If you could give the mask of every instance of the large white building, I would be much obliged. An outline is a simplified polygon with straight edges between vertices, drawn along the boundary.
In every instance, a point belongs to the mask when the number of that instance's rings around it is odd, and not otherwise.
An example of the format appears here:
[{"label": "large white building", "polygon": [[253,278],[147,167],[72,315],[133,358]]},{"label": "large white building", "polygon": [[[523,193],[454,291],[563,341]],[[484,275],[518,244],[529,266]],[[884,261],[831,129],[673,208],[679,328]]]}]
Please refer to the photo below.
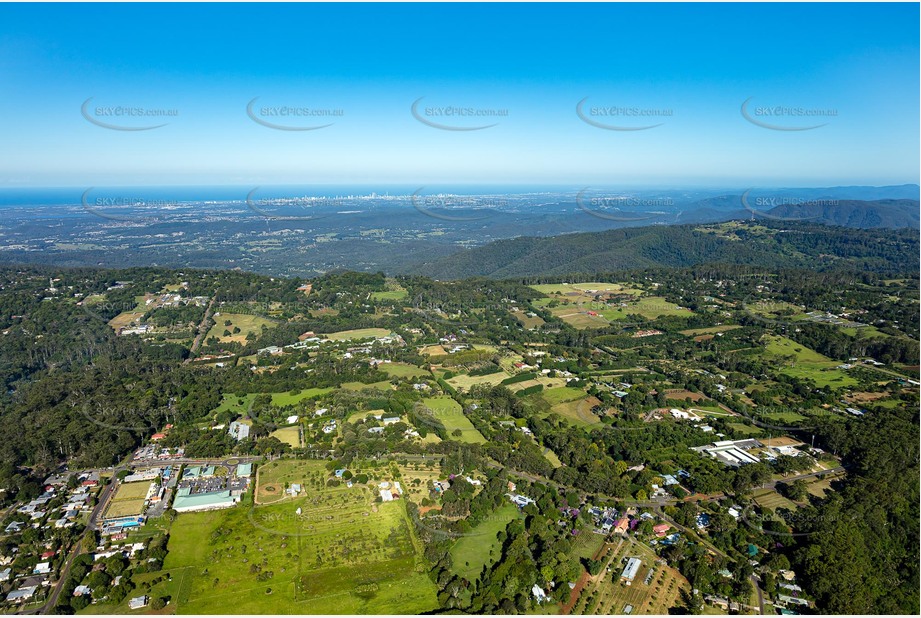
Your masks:
[{"label": "large white building", "polygon": [[629,559],[629,560],[621,575],[621,581],[627,585],[631,585],[633,580],[637,574],[642,563],[640,559],[633,557]]},{"label": "large white building", "polygon": [[239,441],[249,437],[250,431],[250,426],[240,422],[235,421],[230,424],[228,432],[233,438]]}]

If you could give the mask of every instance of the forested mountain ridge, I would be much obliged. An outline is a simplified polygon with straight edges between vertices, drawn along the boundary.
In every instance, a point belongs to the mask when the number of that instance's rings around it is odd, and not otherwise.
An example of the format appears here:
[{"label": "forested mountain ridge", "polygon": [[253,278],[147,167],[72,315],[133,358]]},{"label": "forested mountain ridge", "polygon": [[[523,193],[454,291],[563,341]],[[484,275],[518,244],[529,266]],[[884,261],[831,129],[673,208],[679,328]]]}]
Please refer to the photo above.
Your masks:
[{"label": "forested mountain ridge", "polygon": [[574,234],[545,238],[524,237],[499,241],[422,264],[412,270],[419,274],[441,279],[452,279],[476,276],[497,278],[539,275],[559,275],[578,272],[604,272],[638,268],[665,267],[685,267],[707,263],[722,263],[774,268],[809,268],[819,270],[855,269],[881,273],[917,270],[919,245],[917,230],[863,230],[792,221],[756,221],[698,225],[653,226]]}]

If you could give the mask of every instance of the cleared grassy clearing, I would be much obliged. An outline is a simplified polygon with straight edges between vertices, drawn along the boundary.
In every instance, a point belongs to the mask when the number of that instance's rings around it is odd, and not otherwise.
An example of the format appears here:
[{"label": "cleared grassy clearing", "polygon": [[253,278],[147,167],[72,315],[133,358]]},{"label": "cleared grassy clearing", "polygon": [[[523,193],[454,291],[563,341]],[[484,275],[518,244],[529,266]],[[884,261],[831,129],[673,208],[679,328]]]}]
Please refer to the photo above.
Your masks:
[{"label": "cleared grassy clearing", "polygon": [[447,355],[447,352],[442,345],[428,345],[430,346],[425,346],[420,349],[420,354],[428,356],[442,356]]},{"label": "cleared grassy clearing", "polygon": [[790,500],[780,495],[777,491],[771,489],[753,490],[752,495],[754,499],[761,507],[768,508],[775,510],[779,508],[785,508],[791,510],[798,508],[796,504]]},{"label": "cleared grassy clearing", "polygon": [[721,325],[721,326],[684,330],[679,332],[684,335],[689,336],[694,336],[708,334],[713,334],[728,331],[742,327],[738,325]]},{"label": "cleared grassy clearing", "polygon": [[593,407],[601,403],[596,397],[587,397],[587,398],[566,402],[555,405],[551,408],[553,412],[562,416],[577,426],[599,426],[602,424],[599,418],[591,411]]},{"label": "cleared grassy clearing", "polygon": [[585,393],[582,389],[571,387],[558,387],[544,390],[541,395],[543,399],[552,405],[571,401],[585,397]]},{"label": "cleared grassy clearing", "polygon": [[393,385],[388,381],[382,381],[369,384],[358,382],[349,382],[341,384],[339,388],[355,391],[359,391],[367,389],[382,390],[393,390]]},{"label": "cleared grassy clearing", "polygon": [[538,328],[544,325],[545,321],[539,316],[530,316],[523,312],[516,312],[512,314],[521,324],[523,328],[530,329]]},{"label": "cleared grassy clearing", "polygon": [[485,384],[496,385],[510,377],[510,374],[504,371],[500,371],[496,373],[480,376],[470,376],[466,374],[457,375],[447,380],[448,383],[455,388],[460,389],[469,390],[471,386],[479,384]]},{"label": "cleared grassy clearing", "polygon": [[542,450],[544,456],[551,464],[555,468],[562,467],[562,463],[556,453],[550,449],[545,447]]},{"label": "cleared grassy clearing", "polygon": [[[424,398],[422,402],[431,412],[433,420],[444,426],[449,439],[470,443],[485,443],[486,439],[482,435],[472,424],[468,418],[464,415],[460,405],[449,396]],[[459,436],[454,435],[454,431],[461,431]]]},{"label": "cleared grassy clearing", "polygon": [[334,388],[308,388],[295,393],[272,393],[272,404],[280,407],[295,404],[306,399],[313,399],[332,392]]},{"label": "cleared grassy clearing", "polygon": [[592,296],[588,291],[638,295],[643,293],[642,290],[627,287],[619,283],[589,282],[587,283],[563,284],[543,284],[528,286],[533,289],[544,294],[560,294],[564,295],[574,293],[581,295]]},{"label": "cleared grassy clearing", "polygon": [[[215,313],[214,318],[214,324],[206,336],[205,342],[215,336],[221,343],[233,342],[245,344],[247,335],[251,333],[258,336],[264,328],[272,328],[278,325],[274,322],[258,315],[223,313]],[[240,329],[240,333],[233,333],[236,328]],[[232,334],[225,335],[226,330]],[[231,324],[225,325],[228,320]]]},{"label": "cleared grassy clearing", "polygon": [[608,325],[609,321],[601,315],[590,315],[588,311],[574,306],[559,306],[550,310],[552,315],[561,319],[575,328],[579,329],[602,328]]},{"label": "cleared grassy clearing", "polygon": [[834,388],[839,388],[856,385],[858,382],[843,370],[836,367],[839,363],[807,347],[797,343],[785,337],[768,335],[765,339],[764,354],[768,357],[788,359],[786,364],[780,369],[781,373],[792,377],[812,380],[819,388],[827,386]]},{"label": "cleared grassy clearing", "polygon": [[499,552],[501,545],[497,537],[499,531],[504,530],[509,522],[520,516],[518,508],[510,503],[502,506],[488,516],[480,523],[464,536],[458,539],[450,550],[453,562],[453,569],[455,573],[464,577],[471,581],[475,580],[485,565],[492,562],[491,555]]},{"label": "cleared grassy clearing", "polygon": [[300,447],[299,428],[297,425],[292,427],[286,427],[275,430],[269,435],[276,438],[282,442],[286,443],[295,448]]},{"label": "cleared grassy clearing", "polygon": [[392,377],[408,377],[427,376],[431,374],[428,371],[416,366],[404,363],[382,363],[377,367]]},{"label": "cleared grassy clearing", "polygon": [[744,434],[755,435],[762,433],[764,430],[756,426],[739,423],[730,423],[729,425],[732,429],[736,431]]},{"label": "cleared grassy clearing", "polygon": [[371,293],[370,298],[377,301],[388,300],[401,300],[407,298],[408,294],[405,289],[401,289],[397,290],[391,290]]},{"label": "cleared grassy clearing", "polygon": [[674,316],[685,317],[693,315],[692,311],[667,301],[664,297],[652,296],[642,298],[625,306],[614,309],[605,309],[598,312],[610,321],[626,320],[629,315],[639,315],[648,320],[653,320],[663,316]]},{"label": "cleared grassy clearing", "polygon": [[333,341],[341,341],[354,340],[385,337],[391,334],[390,330],[382,328],[366,328],[362,329],[357,329],[347,330],[326,334],[326,338]]}]

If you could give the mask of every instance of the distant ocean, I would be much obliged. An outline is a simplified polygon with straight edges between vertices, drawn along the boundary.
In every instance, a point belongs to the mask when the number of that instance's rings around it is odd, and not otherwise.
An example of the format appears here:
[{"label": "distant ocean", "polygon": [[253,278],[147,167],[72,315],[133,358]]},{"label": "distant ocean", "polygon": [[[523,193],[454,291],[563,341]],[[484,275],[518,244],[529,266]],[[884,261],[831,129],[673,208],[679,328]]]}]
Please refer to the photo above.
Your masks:
[{"label": "distant ocean", "polygon": [[[566,186],[505,185],[440,185],[436,183],[427,183],[423,185],[275,185],[266,183],[262,185],[241,186],[97,186],[93,188],[93,196],[106,196],[131,197],[151,201],[156,200],[182,202],[227,201],[244,201],[249,192],[259,186],[259,198],[312,196],[317,197],[339,197],[351,195],[410,195],[424,187],[423,194],[452,193],[464,195],[540,193],[545,192],[567,192],[578,191],[580,187]],[[91,187],[71,187],[67,188],[0,188],[0,207],[31,206],[80,205],[83,193]]]}]

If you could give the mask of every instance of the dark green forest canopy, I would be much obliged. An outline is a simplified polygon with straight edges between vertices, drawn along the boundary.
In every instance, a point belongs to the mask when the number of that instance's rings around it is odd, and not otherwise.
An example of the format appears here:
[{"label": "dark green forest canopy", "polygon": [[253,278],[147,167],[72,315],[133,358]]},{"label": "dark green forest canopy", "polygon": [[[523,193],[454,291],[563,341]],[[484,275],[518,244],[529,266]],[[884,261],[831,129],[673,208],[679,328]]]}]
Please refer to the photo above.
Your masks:
[{"label": "dark green forest canopy", "polygon": [[684,267],[708,263],[736,264],[775,270],[786,268],[806,268],[819,271],[852,270],[882,273],[918,272],[919,239],[918,230],[858,230],[797,222],[758,221],[700,225],[674,225],[616,229],[602,232],[570,234],[540,238],[526,237],[498,241],[414,267],[412,271],[441,279],[457,279],[476,276],[499,278],[564,275],[656,267]]}]

